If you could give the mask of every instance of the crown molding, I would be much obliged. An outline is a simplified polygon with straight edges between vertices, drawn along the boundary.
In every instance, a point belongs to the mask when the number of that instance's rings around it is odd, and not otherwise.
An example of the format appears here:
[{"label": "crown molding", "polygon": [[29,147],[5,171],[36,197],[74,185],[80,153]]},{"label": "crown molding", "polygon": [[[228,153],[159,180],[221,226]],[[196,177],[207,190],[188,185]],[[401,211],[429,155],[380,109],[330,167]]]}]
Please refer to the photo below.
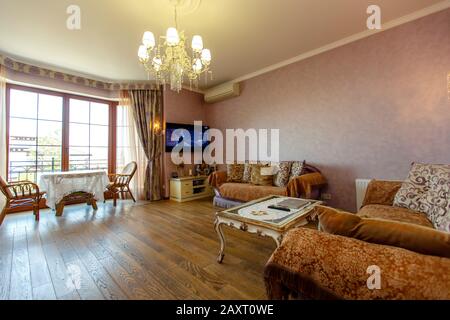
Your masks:
[{"label": "crown molding", "polygon": [[107,96],[103,96],[88,94],[77,91],[66,90],[53,87],[46,86],[27,82],[18,81],[11,79],[7,77],[5,81],[9,84],[12,84],[22,86],[39,89],[47,90],[56,92],[69,94],[86,97],[104,100],[109,101],[113,101],[117,102],[121,100],[118,98],[111,97]]},{"label": "crown molding", "polygon": [[450,8],[450,0],[446,0],[436,4],[414,12],[396,19],[390,21],[382,25],[382,30],[367,30],[342,39],[321,47],[307,52],[294,57],[266,67],[254,72],[242,76],[230,81],[225,82],[219,85],[245,81],[264,74],[286,66],[306,59],[314,56],[334,49],[387,30],[418,19],[437,12]]}]

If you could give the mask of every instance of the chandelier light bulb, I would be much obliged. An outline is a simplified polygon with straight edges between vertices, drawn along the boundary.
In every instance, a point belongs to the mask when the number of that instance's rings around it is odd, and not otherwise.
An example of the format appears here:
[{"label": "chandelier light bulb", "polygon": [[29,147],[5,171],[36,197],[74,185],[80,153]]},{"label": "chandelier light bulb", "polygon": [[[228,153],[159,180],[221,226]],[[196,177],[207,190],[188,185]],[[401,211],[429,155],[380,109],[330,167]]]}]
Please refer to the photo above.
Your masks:
[{"label": "chandelier light bulb", "polygon": [[192,49],[197,52],[201,52],[203,48],[203,40],[201,36],[199,35],[194,35],[192,39]]},{"label": "chandelier light bulb", "polygon": [[199,60],[201,59],[196,59],[193,65],[193,70],[197,73],[201,73],[203,66],[201,61]]},{"label": "chandelier light bulb", "polygon": [[157,57],[154,57],[152,61],[153,63],[153,67],[157,72],[161,69],[162,63],[162,62],[161,58]]},{"label": "chandelier light bulb", "polygon": [[151,48],[150,49],[154,48],[156,43],[154,35],[152,32],[146,31],[143,36],[142,43],[143,41],[143,45],[147,48]]},{"label": "chandelier light bulb", "polygon": [[176,28],[171,27],[167,29],[166,36],[166,41],[169,46],[175,46],[179,44],[180,40],[180,38],[178,32]]},{"label": "chandelier light bulb", "polygon": [[203,49],[201,53],[201,59],[204,64],[208,65],[211,61],[212,60],[211,51],[208,49]]},{"label": "chandelier light bulb", "polygon": [[149,55],[147,49],[148,48],[144,45],[141,45],[138,50],[138,56],[141,60],[146,61],[149,59]]}]

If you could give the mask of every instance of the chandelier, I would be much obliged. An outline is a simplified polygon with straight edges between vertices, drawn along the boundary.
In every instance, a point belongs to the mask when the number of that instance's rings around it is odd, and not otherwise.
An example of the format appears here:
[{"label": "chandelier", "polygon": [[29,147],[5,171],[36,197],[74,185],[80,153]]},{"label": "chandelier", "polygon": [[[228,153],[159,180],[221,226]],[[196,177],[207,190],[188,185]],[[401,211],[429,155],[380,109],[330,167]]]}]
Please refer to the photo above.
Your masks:
[{"label": "chandelier", "polygon": [[160,36],[157,44],[154,35],[151,31],[146,31],[143,36],[142,43],[139,48],[138,53],[139,60],[143,65],[145,69],[148,73],[153,75],[157,83],[164,86],[169,82],[171,90],[181,92],[183,85],[185,79],[189,80],[189,85],[197,87],[201,75],[204,74],[206,82],[209,73],[211,76],[210,65],[212,59],[210,50],[203,47],[203,38],[199,35],[193,35],[191,43],[191,55],[188,54],[189,49],[185,48],[187,39],[184,32],[178,30],[177,7],[181,0],[177,0],[174,5],[175,27],[168,28],[165,36]]}]

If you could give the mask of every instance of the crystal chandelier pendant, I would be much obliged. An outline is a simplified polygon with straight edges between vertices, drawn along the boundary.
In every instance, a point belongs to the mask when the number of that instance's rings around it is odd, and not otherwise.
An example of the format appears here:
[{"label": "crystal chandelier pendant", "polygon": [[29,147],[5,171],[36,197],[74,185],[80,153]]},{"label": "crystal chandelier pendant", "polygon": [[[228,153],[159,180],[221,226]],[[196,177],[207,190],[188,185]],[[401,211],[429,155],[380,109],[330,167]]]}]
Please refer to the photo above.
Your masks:
[{"label": "crystal chandelier pendant", "polygon": [[[193,35],[190,50],[186,46],[186,39],[184,31],[178,30],[177,15],[177,6],[179,2],[175,0],[175,27],[168,28],[165,36],[160,36],[157,43],[152,32],[146,31],[143,36],[142,40],[142,44],[139,48],[138,53],[139,60],[143,65],[146,71],[153,76],[158,85],[170,84],[170,89],[179,92],[182,90],[184,81],[188,80],[191,88],[193,83],[197,88],[199,79],[203,73],[206,80],[209,73],[211,75],[210,65],[212,60],[211,51],[203,47],[203,38],[199,35]],[[189,50],[192,54],[188,54]]]}]

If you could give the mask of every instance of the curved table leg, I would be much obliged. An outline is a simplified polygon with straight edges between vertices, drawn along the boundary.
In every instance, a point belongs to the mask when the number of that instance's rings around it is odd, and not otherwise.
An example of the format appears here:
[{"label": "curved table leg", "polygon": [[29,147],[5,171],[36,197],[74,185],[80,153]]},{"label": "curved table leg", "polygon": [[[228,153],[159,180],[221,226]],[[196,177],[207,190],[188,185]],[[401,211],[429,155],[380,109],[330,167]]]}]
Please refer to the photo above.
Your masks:
[{"label": "curved table leg", "polygon": [[222,223],[220,222],[216,219],[215,224],[215,229],[219,237],[220,243],[220,251],[217,260],[218,263],[222,263],[224,258],[225,243],[225,239],[222,228]]}]

